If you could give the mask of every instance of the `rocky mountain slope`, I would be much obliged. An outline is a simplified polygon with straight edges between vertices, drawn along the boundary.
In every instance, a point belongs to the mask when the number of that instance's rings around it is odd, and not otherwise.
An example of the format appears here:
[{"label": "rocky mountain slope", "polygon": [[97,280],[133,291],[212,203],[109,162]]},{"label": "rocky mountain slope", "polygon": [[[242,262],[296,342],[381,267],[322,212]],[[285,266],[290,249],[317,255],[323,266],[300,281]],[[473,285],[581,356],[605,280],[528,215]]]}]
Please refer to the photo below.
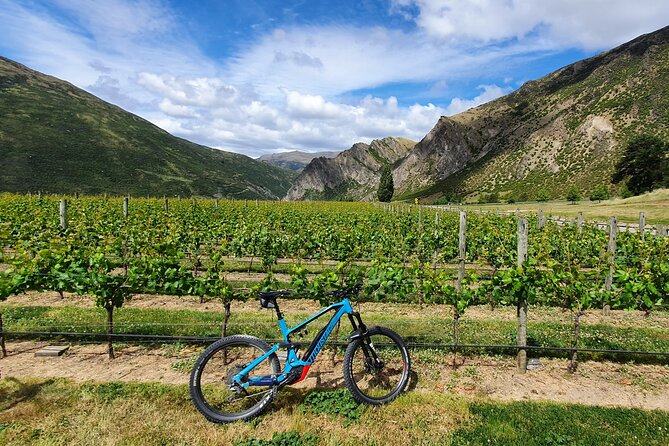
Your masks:
[{"label": "rocky mountain slope", "polygon": [[443,194],[454,194],[475,200],[481,192],[498,192],[502,198],[531,199],[542,189],[553,197],[564,197],[570,187],[576,186],[585,194],[601,183],[610,186],[610,176],[627,142],[635,135],[646,133],[669,139],[669,26],[653,33],[644,35],[610,51],[565,67],[538,80],[527,83],[511,94],[449,118],[442,117],[430,133],[396,164],[393,173],[396,193],[404,197],[421,196],[435,198]]},{"label": "rocky mountain slope", "polygon": [[284,196],[294,178],[294,173],[243,156],[209,148],[173,136],[145,120],[106,102],[64,81],[42,74],[10,60],[0,57],[0,152],[3,158],[0,173],[0,191],[23,192],[39,190],[54,193],[100,193],[146,195],[190,195],[211,196],[219,194],[226,197],[276,199]]},{"label": "rocky mountain slope", "polygon": [[[497,192],[502,199],[529,200],[540,194],[555,198],[564,197],[569,189],[575,186],[585,195],[602,183],[612,189],[611,175],[628,141],[634,136],[645,133],[669,139],[669,26],[594,57],[569,65],[538,80],[529,82],[511,94],[451,117],[442,117],[422,140],[404,154],[396,150],[382,161],[392,163],[396,198],[426,197],[428,202],[444,195],[476,200],[484,193]],[[299,177],[287,195],[287,199],[374,199],[382,164],[369,153],[370,146],[356,145],[333,160],[315,159]]]},{"label": "rocky mountain slope", "polygon": [[402,138],[388,137],[380,140],[374,140],[370,144],[358,143],[331,159],[321,157],[313,159],[296,180],[286,195],[286,200],[371,200],[375,199],[382,168],[385,163],[392,164],[406,155],[414,147],[415,142]]},{"label": "rocky mountain slope", "polygon": [[335,151],[326,151],[309,153],[295,150],[295,151],[282,152],[264,155],[256,159],[259,161],[266,162],[272,165],[300,173],[314,158],[322,157],[329,158],[333,158],[341,152]]}]

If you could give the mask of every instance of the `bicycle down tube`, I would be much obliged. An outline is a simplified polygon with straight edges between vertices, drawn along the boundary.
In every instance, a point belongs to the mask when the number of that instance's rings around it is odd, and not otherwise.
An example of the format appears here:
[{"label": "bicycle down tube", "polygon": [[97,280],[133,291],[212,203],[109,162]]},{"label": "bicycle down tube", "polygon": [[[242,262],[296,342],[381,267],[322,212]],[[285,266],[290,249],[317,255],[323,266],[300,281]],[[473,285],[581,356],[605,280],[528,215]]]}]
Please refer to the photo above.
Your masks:
[{"label": "bicycle down tube", "polygon": [[[284,343],[277,343],[268,351],[250,363],[233,377],[233,381],[238,385],[243,387],[254,386],[280,385],[289,380],[293,383],[303,380],[306,376],[311,366],[339,321],[346,314],[350,316],[355,314],[348,298],[329,306],[290,329],[282,317],[277,320],[282,333]],[[316,336],[301,359],[297,355],[294,348],[288,348],[288,354],[285,364],[285,368],[279,376],[266,376],[256,377],[246,380],[245,378],[251,370],[260,364],[282,347],[292,347],[290,336],[302,330],[310,323],[336,308],[337,310],[328,323]],[[303,367],[298,379],[294,380],[291,371]],[[351,318],[354,330],[358,328]],[[364,328],[358,316],[359,324]]]}]

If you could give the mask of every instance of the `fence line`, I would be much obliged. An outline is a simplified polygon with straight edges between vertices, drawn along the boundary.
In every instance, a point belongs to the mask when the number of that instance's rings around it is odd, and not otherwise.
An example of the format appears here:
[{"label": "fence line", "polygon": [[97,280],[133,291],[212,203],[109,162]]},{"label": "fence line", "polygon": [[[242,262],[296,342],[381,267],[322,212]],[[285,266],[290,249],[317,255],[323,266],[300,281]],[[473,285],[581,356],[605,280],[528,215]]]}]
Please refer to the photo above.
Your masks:
[{"label": "fence line", "polygon": [[[514,350],[551,351],[594,353],[602,353],[626,355],[658,356],[669,357],[669,352],[664,352],[632,350],[598,349],[571,347],[539,346],[529,345],[525,346],[494,344],[470,344],[450,343],[406,342],[408,348],[445,349],[481,349]],[[130,334],[123,334],[56,332],[22,331],[5,331],[6,335],[21,337],[59,336],[68,337],[97,337],[133,340],[205,343],[216,341],[221,337],[181,336]],[[325,345],[336,346],[347,346],[349,342],[339,341],[328,341]],[[270,344],[284,342],[280,339],[264,339]],[[299,346],[308,346],[310,342],[292,342]]]},{"label": "fence line", "polygon": [[[641,211],[639,218],[639,223],[618,222],[618,228],[620,232],[639,233],[642,226],[644,229],[644,233],[665,237],[669,236],[669,225],[657,224],[646,224],[645,212]],[[543,209],[521,211],[518,209],[514,211],[502,211],[496,210],[494,214],[509,216],[516,215],[520,212],[529,213],[538,215],[541,227],[546,218]],[[560,226],[577,223],[579,227],[583,224],[582,213],[579,212],[579,216],[575,219],[557,216],[553,216],[547,217]],[[451,206],[437,206],[431,205],[430,208],[452,212],[460,212],[463,208]],[[588,223],[602,230],[608,230],[609,226],[609,222],[593,221]],[[489,215],[494,212],[478,209],[478,215],[484,214]]]}]

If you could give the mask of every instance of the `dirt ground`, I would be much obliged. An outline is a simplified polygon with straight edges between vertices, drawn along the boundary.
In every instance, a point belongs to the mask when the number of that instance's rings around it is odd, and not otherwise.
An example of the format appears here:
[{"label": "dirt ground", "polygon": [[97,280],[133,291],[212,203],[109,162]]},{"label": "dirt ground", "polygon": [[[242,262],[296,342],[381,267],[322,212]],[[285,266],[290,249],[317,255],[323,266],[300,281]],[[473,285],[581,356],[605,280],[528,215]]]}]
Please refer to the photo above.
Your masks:
[{"label": "dirt ground", "polygon": [[[540,368],[521,374],[516,371],[514,358],[468,357],[454,370],[450,365],[451,356],[447,355],[442,359],[422,358],[420,352],[414,352],[412,386],[417,391],[434,391],[474,398],[488,398],[501,401],[551,401],[602,406],[618,406],[669,411],[669,367],[658,365],[623,364],[607,362],[585,362],[581,364],[574,375],[567,372],[567,361],[562,359],[542,359]],[[73,345],[62,357],[35,357],[35,351],[49,344],[45,342],[21,341],[7,343],[9,356],[0,360],[0,376],[4,378],[41,377],[70,379],[77,382],[136,381],[175,384],[187,384],[193,361],[203,347],[166,345],[159,348],[120,344],[116,347],[116,359],[108,360],[105,345]],[[336,358],[333,364],[331,351],[324,351],[300,387],[335,387],[343,385],[341,358]]]}]

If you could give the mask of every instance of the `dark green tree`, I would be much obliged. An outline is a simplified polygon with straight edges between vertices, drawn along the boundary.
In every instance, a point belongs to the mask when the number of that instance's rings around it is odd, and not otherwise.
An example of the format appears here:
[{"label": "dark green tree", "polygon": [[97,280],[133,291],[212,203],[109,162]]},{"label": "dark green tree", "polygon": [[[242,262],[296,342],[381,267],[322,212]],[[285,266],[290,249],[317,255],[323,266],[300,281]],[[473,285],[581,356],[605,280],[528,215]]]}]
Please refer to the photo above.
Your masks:
[{"label": "dark green tree", "polygon": [[536,197],[536,201],[543,202],[545,202],[549,200],[550,198],[550,196],[548,192],[544,189],[540,189],[537,193]]},{"label": "dark green tree", "polygon": [[576,186],[572,186],[568,192],[567,195],[567,201],[572,202],[570,203],[574,204],[581,199],[581,196],[580,192]]},{"label": "dark green tree", "polygon": [[380,181],[378,190],[377,195],[380,202],[390,202],[394,193],[394,186],[392,174],[390,168],[390,167],[387,163],[383,168]]},{"label": "dark green tree", "polygon": [[630,141],[621,160],[616,166],[612,179],[615,184],[627,179],[627,187],[635,196],[660,187],[669,186],[669,144],[658,137],[646,135],[636,137]]},{"label": "dark green tree", "polygon": [[590,196],[590,201],[597,201],[606,200],[610,198],[609,190],[608,189],[606,185],[600,185],[598,186],[597,186],[591,191]]}]

